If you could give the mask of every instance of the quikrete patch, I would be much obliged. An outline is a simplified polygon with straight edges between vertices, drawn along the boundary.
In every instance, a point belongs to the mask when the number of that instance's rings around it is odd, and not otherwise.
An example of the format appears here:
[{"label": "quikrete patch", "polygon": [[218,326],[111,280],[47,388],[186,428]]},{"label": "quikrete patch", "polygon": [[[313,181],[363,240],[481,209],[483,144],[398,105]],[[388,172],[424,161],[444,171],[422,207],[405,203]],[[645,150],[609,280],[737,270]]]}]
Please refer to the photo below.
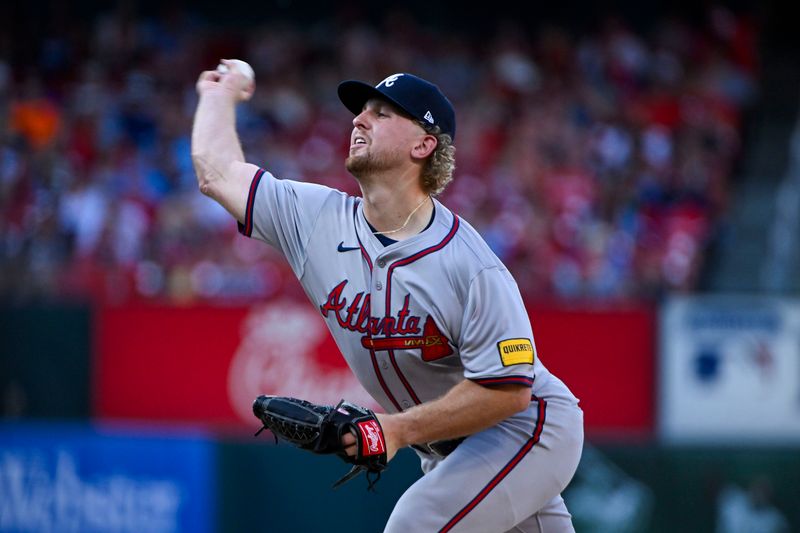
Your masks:
[{"label": "quikrete patch", "polygon": [[498,342],[498,347],[499,353],[503,366],[509,366],[519,364],[533,364],[535,355],[534,347],[529,339],[521,338],[516,339],[509,339]]}]

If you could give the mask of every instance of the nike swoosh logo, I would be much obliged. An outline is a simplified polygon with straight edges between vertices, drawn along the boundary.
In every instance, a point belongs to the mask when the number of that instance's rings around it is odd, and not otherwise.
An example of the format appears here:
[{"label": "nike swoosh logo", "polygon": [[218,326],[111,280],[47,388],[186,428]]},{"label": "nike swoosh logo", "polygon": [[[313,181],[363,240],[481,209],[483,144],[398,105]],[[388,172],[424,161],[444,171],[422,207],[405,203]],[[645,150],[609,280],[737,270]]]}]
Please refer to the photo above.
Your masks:
[{"label": "nike swoosh logo", "polygon": [[339,243],[338,248],[337,247],[338,252],[346,252],[360,249],[360,247],[345,247],[343,241]]}]

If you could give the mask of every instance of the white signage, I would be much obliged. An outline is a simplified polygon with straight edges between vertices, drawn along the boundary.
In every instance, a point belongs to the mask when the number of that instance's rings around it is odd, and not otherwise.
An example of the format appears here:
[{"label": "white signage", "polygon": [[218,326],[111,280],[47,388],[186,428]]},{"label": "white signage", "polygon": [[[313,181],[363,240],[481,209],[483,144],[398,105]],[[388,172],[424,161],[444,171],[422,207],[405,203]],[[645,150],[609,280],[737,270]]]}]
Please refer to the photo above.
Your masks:
[{"label": "white signage", "polygon": [[779,444],[800,442],[800,301],[779,298],[736,296],[700,296],[672,299],[662,307],[660,335],[660,387],[659,420],[661,435],[666,441],[675,443],[752,444]]}]

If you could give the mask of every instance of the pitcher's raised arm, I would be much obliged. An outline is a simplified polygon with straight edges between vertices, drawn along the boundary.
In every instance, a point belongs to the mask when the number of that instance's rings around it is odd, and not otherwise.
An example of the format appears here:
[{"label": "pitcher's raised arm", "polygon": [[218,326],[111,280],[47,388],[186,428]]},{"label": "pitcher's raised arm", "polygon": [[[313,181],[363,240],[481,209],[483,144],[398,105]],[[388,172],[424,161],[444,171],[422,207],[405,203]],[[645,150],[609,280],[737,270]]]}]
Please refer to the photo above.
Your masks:
[{"label": "pitcher's raised arm", "polygon": [[198,105],[195,114],[192,135],[192,159],[201,192],[217,201],[240,222],[244,221],[249,186],[258,166],[245,162],[244,155],[236,132],[235,115],[236,104],[251,99],[255,89],[255,80],[228,60],[222,60],[225,69],[205,71],[199,76],[196,87],[199,97]]}]

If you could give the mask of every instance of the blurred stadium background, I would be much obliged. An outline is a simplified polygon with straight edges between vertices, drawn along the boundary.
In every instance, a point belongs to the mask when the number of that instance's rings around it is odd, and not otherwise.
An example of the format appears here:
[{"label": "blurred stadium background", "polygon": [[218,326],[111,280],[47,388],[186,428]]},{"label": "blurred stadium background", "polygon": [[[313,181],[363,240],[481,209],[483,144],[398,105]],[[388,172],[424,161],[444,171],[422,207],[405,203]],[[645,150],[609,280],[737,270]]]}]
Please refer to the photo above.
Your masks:
[{"label": "blurred stadium background", "polygon": [[29,2],[3,6],[0,21],[0,471],[0,532],[380,531],[398,495],[420,475],[414,454],[402,451],[372,495],[358,478],[334,493],[329,487],[346,465],[253,437],[249,403],[259,392],[283,393],[331,403],[342,397],[368,403],[285,263],[271,249],[237,236],[234,222],[196,189],[189,148],[196,76],[225,57],[247,59],[257,71],[258,93],[236,119],[248,159],[285,178],[316,181],[354,193],[358,191],[342,166],[351,119],[335,96],[336,83],[348,78],[378,81],[391,72],[412,71],[437,82],[454,101],[460,121],[456,178],[442,199],[477,227],[516,277],[526,298],[542,360],[582,398],[588,439],[580,469],[565,495],[579,532],[800,532],[800,159],[798,38],[793,20],[770,2],[616,2],[599,7],[571,1],[518,9],[440,2],[299,2],[286,0],[231,6],[208,2]]}]

